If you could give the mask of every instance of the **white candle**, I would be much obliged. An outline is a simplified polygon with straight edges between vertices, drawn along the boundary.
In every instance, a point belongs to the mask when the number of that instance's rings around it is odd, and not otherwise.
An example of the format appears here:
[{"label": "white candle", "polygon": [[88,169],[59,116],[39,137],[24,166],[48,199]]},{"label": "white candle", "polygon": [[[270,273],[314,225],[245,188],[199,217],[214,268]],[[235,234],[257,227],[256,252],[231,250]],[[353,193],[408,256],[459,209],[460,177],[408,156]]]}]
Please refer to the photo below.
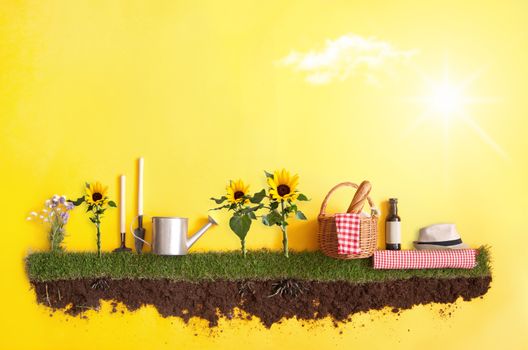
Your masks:
[{"label": "white candle", "polygon": [[143,158],[139,158],[138,165],[138,216],[142,216],[143,214],[143,178],[144,160]]},{"label": "white candle", "polygon": [[126,231],[126,179],[125,175],[121,175],[120,180],[120,204],[119,202],[120,208],[120,233],[125,233]]}]

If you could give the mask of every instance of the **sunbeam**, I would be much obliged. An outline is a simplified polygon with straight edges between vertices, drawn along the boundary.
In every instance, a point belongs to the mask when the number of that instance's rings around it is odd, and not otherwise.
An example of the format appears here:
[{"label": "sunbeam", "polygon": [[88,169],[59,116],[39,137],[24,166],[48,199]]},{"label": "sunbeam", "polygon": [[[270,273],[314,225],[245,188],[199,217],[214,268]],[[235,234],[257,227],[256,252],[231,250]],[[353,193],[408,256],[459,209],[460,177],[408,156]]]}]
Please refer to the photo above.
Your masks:
[{"label": "sunbeam", "polygon": [[509,159],[508,155],[487,133],[466,113],[459,116],[462,121],[469,127],[489,146],[498,154],[505,159]]},{"label": "sunbeam", "polygon": [[423,73],[420,74],[428,92],[426,95],[412,98],[411,100],[423,106],[424,110],[402,133],[406,137],[413,133],[417,128],[428,120],[441,120],[443,129],[442,132],[443,136],[444,152],[446,152],[449,145],[449,132],[450,128],[454,127],[457,121],[460,121],[473,132],[488,146],[503,159],[508,159],[508,154],[498,144],[469,114],[469,110],[471,106],[490,104],[496,103],[500,100],[495,97],[490,97],[468,96],[466,92],[472,84],[476,82],[487,68],[487,67],[480,68],[466,78],[454,83],[450,75],[449,66],[445,63],[441,81],[435,81],[429,76]]}]

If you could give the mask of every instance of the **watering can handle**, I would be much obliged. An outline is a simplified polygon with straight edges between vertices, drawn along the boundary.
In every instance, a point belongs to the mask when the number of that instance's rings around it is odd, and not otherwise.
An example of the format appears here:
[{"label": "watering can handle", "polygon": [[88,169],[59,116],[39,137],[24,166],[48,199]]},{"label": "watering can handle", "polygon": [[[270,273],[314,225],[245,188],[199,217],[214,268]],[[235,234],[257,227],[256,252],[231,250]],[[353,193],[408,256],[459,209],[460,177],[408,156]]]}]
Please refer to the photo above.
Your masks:
[{"label": "watering can handle", "polygon": [[130,231],[132,235],[135,239],[137,239],[150,246],[151,246],[151,243],[150,243],[145,240],[141,238],[136,235],[135,235],[133,227],[133,223],[138,219],[138,216],[135,216],[134,221],[133,219],[130,225]]}]

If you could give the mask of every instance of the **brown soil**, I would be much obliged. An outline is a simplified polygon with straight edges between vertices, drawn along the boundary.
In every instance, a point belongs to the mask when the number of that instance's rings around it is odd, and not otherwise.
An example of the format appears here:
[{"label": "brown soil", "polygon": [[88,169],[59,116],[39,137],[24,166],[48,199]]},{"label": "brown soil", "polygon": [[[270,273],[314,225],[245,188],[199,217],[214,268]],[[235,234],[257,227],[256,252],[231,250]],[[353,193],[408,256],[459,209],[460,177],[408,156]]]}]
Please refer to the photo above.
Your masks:
[{"label": "brown soil", "polygon": [[57,310],[64,310],[71,315],[80,315],[88,309],[99,309],[100,300],[112,300],[114,312],[116,308],[116,301],[121,302],[130,310],[135,310],[146,304],[154,305],[162,316],[175,316],[180,317],[187,322],[191,317],[199,317],[208,320],[211,327],[216,326],[220,317],[244,317],[240,314],[235,314],[235,308],[245,311],[248,315],[257,316],[267,328],[284,318],[295,318],[305,320],[321,319],[329,316],[337,322],[347,321],[354,313],[391,307],[393,312],[397,313],[402,309],[408,309],[418,304],[437,303],[453,303],[460,297],[467,301],[484,295],[490,287],[491,277],[477,278],[432,279],[416,278],[405,280],[359,284],[340,282],[280,281],[203,281],[198,283],[163,280],[61,280],[49,282],[31,282],[36,292],[38,302]]}]

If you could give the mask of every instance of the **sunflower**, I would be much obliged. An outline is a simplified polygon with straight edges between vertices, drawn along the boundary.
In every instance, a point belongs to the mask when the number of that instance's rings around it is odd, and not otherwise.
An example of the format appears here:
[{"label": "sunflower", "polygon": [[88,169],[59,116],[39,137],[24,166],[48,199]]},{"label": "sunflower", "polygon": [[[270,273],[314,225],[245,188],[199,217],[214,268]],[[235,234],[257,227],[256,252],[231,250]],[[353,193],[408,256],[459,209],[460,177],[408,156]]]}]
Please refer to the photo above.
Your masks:
[{"label": "sunflower", "polygon": [[297,199],[298,195],[296,191],[296,186],[297,188],[299,178],[297,174],[291,176],[289,171],[283,169],[280,171],[275,171],[272,177],[268,177],[267,181],[270,188],[269,192],[273,200],[289,200],[293,201]]},{"label": "sunflower", "polygon": [[107,195],[106,197],[108,187],[104,187],[101,183],[97,182],[94,184],[87,185],[86,189],[85,200],[89,205],[103,205],[107,199]]},{"label": "sunflower", "polygon": [[[227,193],[226,197],[229,203],[233,204],[238,203],[239,203],[244,200],[243,196],[246,196],[249,192],[249,185],[245,185],[243,181],[239,179],[238,181],[230,181],[230,185],[226,187]],[[247,198],[244,202],[244,203],[247,202]]]}]

